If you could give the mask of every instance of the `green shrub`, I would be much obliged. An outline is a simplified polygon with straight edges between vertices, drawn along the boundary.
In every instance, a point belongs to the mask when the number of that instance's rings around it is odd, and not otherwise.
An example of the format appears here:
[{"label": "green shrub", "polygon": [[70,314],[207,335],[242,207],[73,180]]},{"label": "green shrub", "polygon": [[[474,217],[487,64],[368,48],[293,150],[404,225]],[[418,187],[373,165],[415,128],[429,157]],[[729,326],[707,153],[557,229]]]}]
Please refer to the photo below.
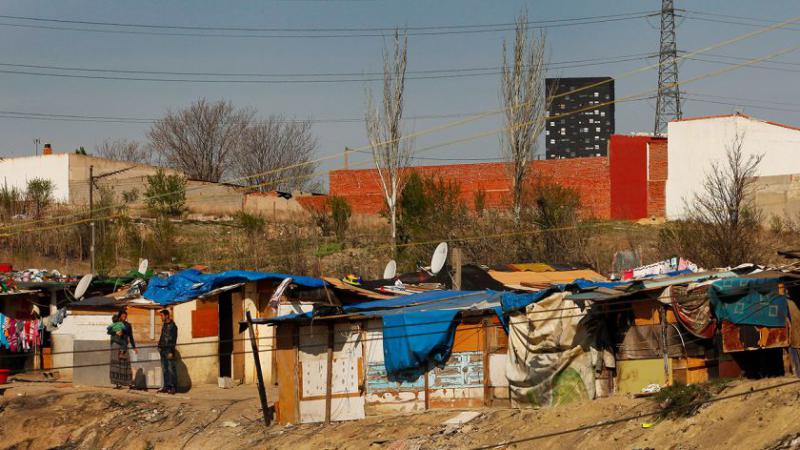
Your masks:
[{"label": "green shrub", "polygon": [[147,177],[147,187],[145,192],[146,202],[149,210],[156,215],[164,215],[173,217],[181,215],[185,209],[186,195],[186,179],[182,176],[178,174],[167,175],[163,169],[159,169],[155,174]]}]

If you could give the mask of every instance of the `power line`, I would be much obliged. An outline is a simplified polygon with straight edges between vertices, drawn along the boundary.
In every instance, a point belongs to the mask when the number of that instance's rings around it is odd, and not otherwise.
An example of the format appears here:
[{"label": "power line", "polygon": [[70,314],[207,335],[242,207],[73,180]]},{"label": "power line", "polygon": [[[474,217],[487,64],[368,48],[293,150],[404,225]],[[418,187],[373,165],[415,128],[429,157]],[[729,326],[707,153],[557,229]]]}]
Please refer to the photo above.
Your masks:
[{"label": "power line", "polygon": [[[32,22],[36,23],[0,23],[1,26],[70,31],[146,35],[190,37],[255,38],[338,38],[361,37],[384,37],[398,29],[407,30],[408,36],[427,36],[502,32],[514,30],[517,24],[511,22],[501,23],[457,25],[440,25],[400,27],[334,28],[271,28],[249,27],[219,27],[141,24],[58,19],[24,16],[0,15],[0,19]],[[624,21],[643,18],[652,15],[651,10],[627,13],[534,21],[527,22],[530,27],[546,29]],[[40,23],[81,25],[85,27],[74,27],[46,25]],[[181,32],[151,30],[183,30]],[[104,28],[87,28],[84,26]]]},{"label": "power line", "polygon": [[[161,119],[153,118],[143,118],[119,116],[105,116],[45,113],[0,110],[0,118],[13,118],[37,120],[60,120],[86,122],[117,123],[149,124],[158,122]],[[296,119],[287,119],[275,120],[280,123],[300,123],[304,122],[317,123],[363,123],[365,119],[357,117],[342,117],[344,118]],[[424,120],[446,118],[451,118],[468,117],[477,113],[455,113],[427,114],[411,116],[407,117],[408,120]],[[250,123],[259,123],[257,120]]]},{"label": "power line", "polygon": [[[78,79],[165,82],[196,83],[255,84],[313,84],[336,83],[358,83],[382,81],[383,77],[354,76],[347,78],[339,74],[294,74],[293,76],[301,78],[270,79],[247,79],[177,78],[131,76],[93,75],[68,73],[2,69],[0,73],[32,76],[73,78]],[[421,72],[417,75],[407,76],[406,80],[426,80],[481,77],[498,75],[503,72],[498,68],[485,69],[481,68],[449,69],[448,70]],[[4,63],[0,63],[0,66],[54,70],[62,70],[98,73],[137,73],[141,74],[176,73],[170,72],[137,71],[94,68],[79,68],[59,66],[50,66]],[[589,63],[566,65],[550,68],[554,70],[612,64],[648,59],[647,55]],[[268,74],[261,74],[260,77],[275,77],[288,75]],[[195,76],[201,73],[182,72],[184,75]],[[255,75],[233,74],[231,76],[242,77]],[[302,78],[316,76],[324,78]]]},{"label": "power line", "polygon": [[[783,22],[752,31],[693,51],[676,58],[680,59],[699,54],[757,36],[764,33],[775,30],[800,21],[800,17],[794,17]],[[384,142],[383,144],[393,143],[414,138],[472,122],[503,112],[505,108],[483,112],[471,117],[432,127],[418,132],[407,134],[401,138]],[[766,56],[747,61],[739,65],[705,74],[694,78],[688,81],[695,81],[709,77],[719,75],[749,64],[755,64],[795,50],[800,46],[772,53]],[[345,152],[338,152],[302,163],[225,181],[230,182],[235,182],[285,170],[304,165],[313,164],[345,154]],[[507,128],[502,128],[427,147],[418,151],[423,151],[469,141],[496,134]],[[35,223],[52,221],[67,217],[80,216],[84,213],[73,213],[57,217],[36,220],[25,223],[5,226],[0,226],[0,229],[17,228]],[[616,80],[631,76],[655,67],[660,67],[662,63],[660,62],[632,70],[616,77]],[[611,80],[606,80],[588,85],[556,95],[559,97],[589,89],[609,82]],[[617,99],[598,105],[594,105],[595,108],[614,102],[634,100],[643,96],[639,94],[622,99]],[[368,144],[351,150],[356,151],[370,148],[372,144]],[[579,113],[588,108],[570,112],[557,117]],[[111,209],[120,205],[112,205],[100,209],[104,210]],[[173,193],[165,193],[151,198],[162,197]],[[55,227],[69,226],[69,223]],[[524,126],[528,124],[518,124],[517,126]],[[197,190],[205,188],[200,185]],[[5,236],[11,236],[7,232]]]},{"label": "power line", "polygon": [[[779,23],[781,20],[748,17],[720,14],[691,10],[681,10],[682,12],[680,16],[687,19],[708,22],[728,24],[741,25],[755,27],[763,26],[765,24]],[[785,27],[784,29],[792,31],[798,31],[800,28],[792,27]],[[737,19],[735,20],[721,20],[723,19]],[[702,16],[707,16],[705,17],[697,17],[697,15]],[[717,17],[722,19],[716,19],[712,17]],[[742,20],[746,21],[748,22],[742,22]]]},{"label": "power line", "polygon": [[[103,73],[161,75],[231,77],[371,77],[379,76],[379,80],[383,79],[384,72],[350,72],[292,73],[234,72],[202,72],[138,70],[132,69],[92,68],[69,66],[10,63],[0,63],[0,66],[21,68]],[[587,63],[598,62],[602,64],[607,64],[645,59],[654,56],[651,52],[641,52],[632,54],[604,57],[552,62],[545,64],[549,68],[569,68],[596,65]],[[490,71],[493,75],[503,68],[498,66],[484,66],[482,67],[469,67],[434,69],[408,70],[405,74],[441,74]]]}]

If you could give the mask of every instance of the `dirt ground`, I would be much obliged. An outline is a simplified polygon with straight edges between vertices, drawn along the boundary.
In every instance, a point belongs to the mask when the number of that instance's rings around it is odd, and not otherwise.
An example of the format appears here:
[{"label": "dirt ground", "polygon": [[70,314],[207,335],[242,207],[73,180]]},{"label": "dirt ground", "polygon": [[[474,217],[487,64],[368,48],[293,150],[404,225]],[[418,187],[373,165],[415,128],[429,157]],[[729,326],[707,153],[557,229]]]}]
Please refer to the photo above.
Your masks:
[{"label": "dirt ground", "polygon": [[[0,448],[15,449],[230,449],[253,448],[308,449],[386,449],[399,450],[465,448],[511,448],[690,449],[723,448],[729,449],[800,448],[800,381],[796,378],[775,378],[758,381],[735,381],[691,418],[657,420],[655,401],[622,395],[549,409],[483,409],[477,418],[461,426],[448,427],[441,424],[461,411],[445,410],[371,417],[361,421],[325,424],[263,427],[256,390],[251,386],[222,390],[212,386],[202,386],[176,396],[98,388],[76,387],[66,384],[23,383],[6,390],[0,401]],[[643,428],[642,423],[656,423],[651,428]]]}]

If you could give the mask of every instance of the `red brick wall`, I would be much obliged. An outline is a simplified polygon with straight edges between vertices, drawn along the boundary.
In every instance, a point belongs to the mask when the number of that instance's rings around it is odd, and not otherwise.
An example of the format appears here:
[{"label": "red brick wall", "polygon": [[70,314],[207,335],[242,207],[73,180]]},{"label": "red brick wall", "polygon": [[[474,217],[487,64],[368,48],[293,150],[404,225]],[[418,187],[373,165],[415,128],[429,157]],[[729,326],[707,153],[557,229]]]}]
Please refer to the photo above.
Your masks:
[{"label": "red brick wall", "polygon": [[[531,163],[531,179],[543,178],[574,189],[581,195],[583,207],[582,215],[586,217],[610,218],[610,194],[609,161],[604,157],[555,160],[538,160]],[[501,163],[483,163],[430,166],[419,166],[412,169],[424,176],[440,176],[444,179],[456,181],[461,185],[461,198],[469,207],[474,207],[474,196],[477,191],[482,190],[486,192],[486,199],[485,203],[487,208],[507,208],[510,202],[510,183],[506,166]],[[330,194],[345,197],[355,213],[372,214],[380,212],[385,206],[377,172],[373,168],[364,170],[340,170],[329,172]]]},{"label": "red brick wall", "polygon": [[649,142],[649,165],[648,192],[647,213],[648,217],[665,217],[665,189],[668,172],[668,168],[667,139],[660,139]]}]

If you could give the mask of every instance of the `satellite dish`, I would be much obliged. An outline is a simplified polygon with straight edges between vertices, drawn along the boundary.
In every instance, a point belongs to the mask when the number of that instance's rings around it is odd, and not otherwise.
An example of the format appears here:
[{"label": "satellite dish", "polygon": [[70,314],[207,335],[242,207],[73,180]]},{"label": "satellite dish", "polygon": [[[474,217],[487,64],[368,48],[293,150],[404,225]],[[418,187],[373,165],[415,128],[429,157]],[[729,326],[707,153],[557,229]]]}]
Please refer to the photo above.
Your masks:
[{"label": "satellite dish", "polygon": [[286,278],[280,283],[271,297],[269,303],[269,307],[277,308],[280,302],[280,299],[288,286],[294,280],[290,277]]},{"label": "satellite dish", "polygon": [[444,265],[446,261],[448,253],[448,246],[446,242],[441,242],[434,251],[431,261],[430,271],[434,275],[440,272]]},{"label": "satellite dish", "polygon": [[393,279],[396,275],[397,269],[397,265],[395,260],[390,260],[385,267],[383,274],[383,279]]},{"label": "satellite dish", "polygon": [[80,300],[82,299],[91,283],[93,276],[92,274],[85,274],[79,281],[76,287],[73,295],[76,300]]},{"label": "satellite dish", "polygon": [[138,273],[144,275],[147,273],[149,263],[148,259],[141,259],[138,268]]}]

